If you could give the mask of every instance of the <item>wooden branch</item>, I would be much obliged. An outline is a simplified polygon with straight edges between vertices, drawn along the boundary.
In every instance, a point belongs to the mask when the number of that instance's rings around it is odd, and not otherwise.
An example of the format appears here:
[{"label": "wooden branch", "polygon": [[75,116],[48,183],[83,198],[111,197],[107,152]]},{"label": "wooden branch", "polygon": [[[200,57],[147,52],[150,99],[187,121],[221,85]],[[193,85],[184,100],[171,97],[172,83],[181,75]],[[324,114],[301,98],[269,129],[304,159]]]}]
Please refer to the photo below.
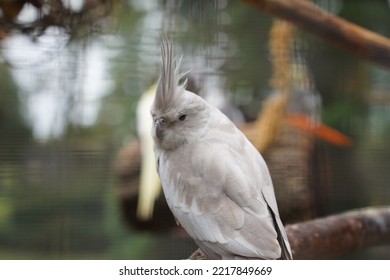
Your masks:
[{"label": "wooden branch", "polygon": [[314,220],[291,225],[286,228],[292,249],[294,259],[328,259],[338,257],[357,249],[375,245],[390,244],[390,207],[384,207],[380,208],[367,208],[344,213]]},{"label": "wooden branch", "polygon": [[316,35],[346,50],[356,54],[363,58],[371,61],[382,66],[390,68],[390,39],[368,30],[329,13],[321,9],[310,1],[298,0],[241,0],[258,9],[275,16],[291,22],[304,30]]},{"label": "wooden branch", "polygon": [[[305,259],[329,259],[339,257],[354,250],[375,245],[390,244],[390,206],[379,208],[367,208],[348,212],[323,218],[320,218],[305,222],[294,224],[286,227],[287,233],[293,253],[294,260]],[[190,257],[190,259],[204,259],[205,257],[202,251],[198,249]]]}]

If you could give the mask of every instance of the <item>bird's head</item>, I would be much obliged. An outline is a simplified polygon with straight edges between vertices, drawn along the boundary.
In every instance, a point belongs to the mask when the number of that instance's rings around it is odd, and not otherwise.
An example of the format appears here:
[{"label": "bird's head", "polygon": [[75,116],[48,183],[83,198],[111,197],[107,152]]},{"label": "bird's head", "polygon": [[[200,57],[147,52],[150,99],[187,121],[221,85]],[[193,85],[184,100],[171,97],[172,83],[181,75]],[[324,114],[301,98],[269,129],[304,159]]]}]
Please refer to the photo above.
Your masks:
[{"label": "bird's head", "polygon": [[180,85],[178,81],[182,78],[183,74],[179,74],[179,67],[180,61],[173,57],[172,45],[165,37],[161,43],[162,63],[160,79],[158,85],[155,98],[151,109],[151,113],[153,120],[153,125],[152,134],[157,148],[165,150],[174,150],[187,143],[195,141],[203,136],[207,131],[207,123],[209,119],[209,105],[199,96],[185,89],[186,81]]}]

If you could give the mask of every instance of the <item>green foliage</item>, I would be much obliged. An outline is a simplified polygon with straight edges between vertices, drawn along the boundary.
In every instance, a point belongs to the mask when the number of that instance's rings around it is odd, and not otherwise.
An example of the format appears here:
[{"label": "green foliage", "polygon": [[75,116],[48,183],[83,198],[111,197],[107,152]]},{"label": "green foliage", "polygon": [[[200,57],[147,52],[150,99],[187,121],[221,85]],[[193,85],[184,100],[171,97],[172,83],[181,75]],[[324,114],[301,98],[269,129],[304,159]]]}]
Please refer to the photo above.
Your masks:
[{"label": "green foliage", "polygon": [[337,103],[332,103],[326,106],[323,111],[323,122],[332,127],[338,129],[342,131],[346,131],[351,132],[356,131],[356,126],[354,129],[352,119],[360,119],[364,118],[365,114],[367,113],[367,109],[364,103],[359,101],[355,99],[345,99],[344,100],[340,99]]},{"label": "green foliage", "polygon": [[20,113],[21,104],[17,94],[18,90],[14,82],[9,73],[9,70],[4,64],[0,63],[0,136],[0,143],[6,143],[9,141],[29,141],[31,138],[31,132],[24,121]]}]

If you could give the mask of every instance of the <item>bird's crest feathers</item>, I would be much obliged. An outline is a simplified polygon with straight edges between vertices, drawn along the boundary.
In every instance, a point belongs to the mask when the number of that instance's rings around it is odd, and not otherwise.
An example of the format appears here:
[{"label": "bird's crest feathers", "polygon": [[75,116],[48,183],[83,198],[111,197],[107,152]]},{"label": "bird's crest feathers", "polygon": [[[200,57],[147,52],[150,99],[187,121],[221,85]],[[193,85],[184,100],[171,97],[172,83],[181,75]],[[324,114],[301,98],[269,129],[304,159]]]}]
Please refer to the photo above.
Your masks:
[{"label": "bird's crest feathers", "polygon": [[169,39],[165,36],[162,37],[161,43],[162,65],[160,78],[157,89],[156,94],[154,107],[159,110],[163,110],[173,105],[179,94],[185,89],[187,83],[187,79],[181,84],[179,84],[180,79],[187,73],[179,73],[179,68],[182,57],[178,58],[173,56],[173,48],[172,44]]}]

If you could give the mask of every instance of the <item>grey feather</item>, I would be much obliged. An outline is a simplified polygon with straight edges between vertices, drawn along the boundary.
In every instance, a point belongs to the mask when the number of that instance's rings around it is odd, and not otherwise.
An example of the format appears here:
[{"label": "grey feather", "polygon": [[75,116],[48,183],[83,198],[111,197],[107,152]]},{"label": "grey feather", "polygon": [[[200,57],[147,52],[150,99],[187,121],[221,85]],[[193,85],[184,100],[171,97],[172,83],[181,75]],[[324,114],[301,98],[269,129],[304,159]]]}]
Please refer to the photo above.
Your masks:
[{"label": "grey feather", "polygon": [[156,92],[155,103],[156,108],[164,109],[172,105],[175,99],[175,96],[181,93],[185,88],[187,83],[186,79],[180,86],[178,81],[185,75],[179,73],[179,69],[182,57],[178,59],[173,57],[173,48],[169,41],[167,37],[163,37],[161,48],[162,56],[162,65],[160,78]]},{"label": "grey feather", "polygon": [[292,259],[291,251],[284,227],[280,219],[271,179],[267,166],[260,154],[246,138],[224,114],[198,96],[186,90],[183,85],[179,85],[180,76],[177,62],[173,57],[172,44],[164,37],[162,43],[162,66],[159,84],[151,111],[154,120],[152,134],[154,138],[157,167],[167,202],[175,218],[194,240],[208,257],[212,259]]}]

